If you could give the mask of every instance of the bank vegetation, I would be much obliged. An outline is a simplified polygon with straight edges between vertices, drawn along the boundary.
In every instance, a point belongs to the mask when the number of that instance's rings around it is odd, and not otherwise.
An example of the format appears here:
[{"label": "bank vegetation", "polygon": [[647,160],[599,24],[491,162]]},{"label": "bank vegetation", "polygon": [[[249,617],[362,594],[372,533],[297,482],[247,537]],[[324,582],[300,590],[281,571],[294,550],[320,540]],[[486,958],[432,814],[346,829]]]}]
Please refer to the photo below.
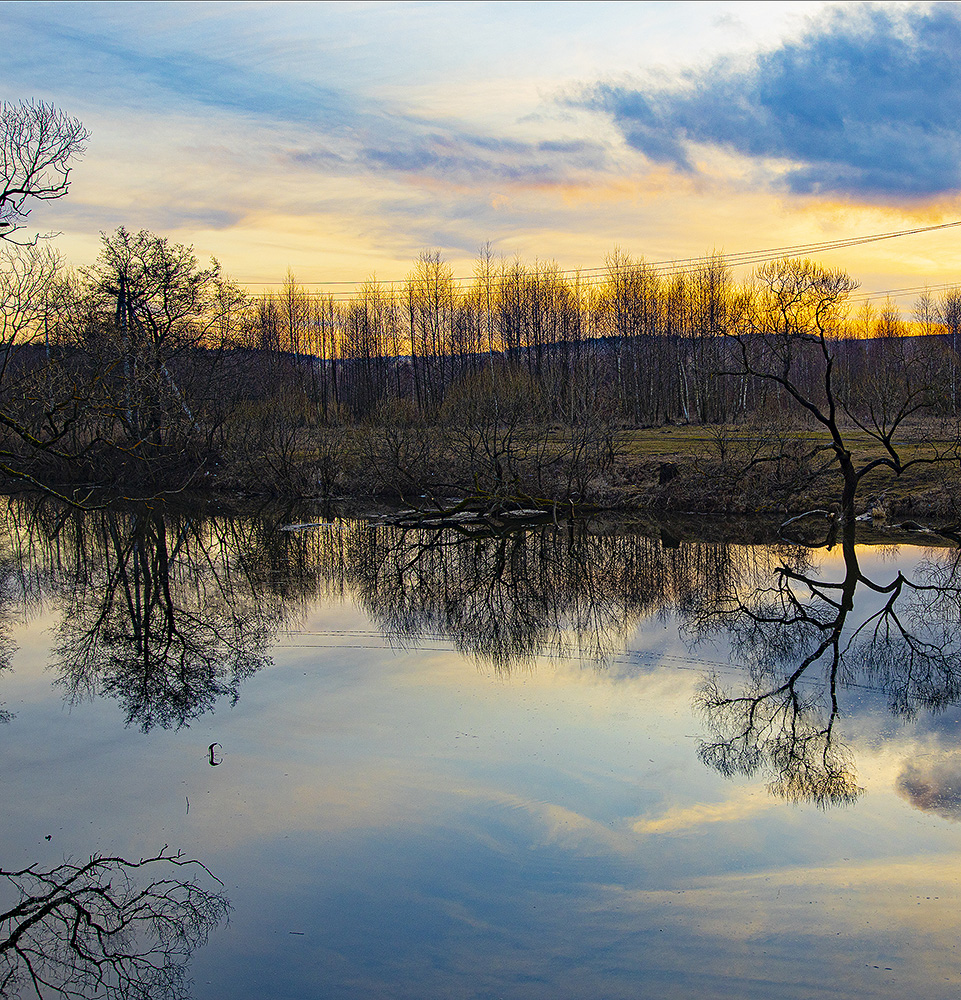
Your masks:
[{"label": "bank vegetation", "polygon": [[[192,489],[303,497],[385,497],[461,516],[613,505],[702,510],[789,512],[819,502],[847,521],[865,504],[880,510],[891,494],[903,510],[953,513],[958,467],[958,332],[961,327],[961,290],[922,295],[906,320],[893,303],[853,302],[856,282],[845,274],[805,259],[772,259],[739,280],[720,254],[664,267],[615,250],[598,270],[565,273],[552,262],[498,259],[485,248],[468,278],[456,277],[437,251],[424,251],[403,282],[369,280],[349,295],[311,293],[290,274],[276,292],[252,295],[225,276],[216,260],[202,265],[191,248],[146,231],[104,233],[98,258],[78,270],[67,269],[46,237],[24,238],[31,209],[67,194],[72,163],[88,140],[84,126],[49,104],[24,102],[0,105],[0,477],[77,499],[95,490],[148,497]],[[679,448],[656,451],[664,428],[679,428]]]},{"label": "bank vegetation", "polygon": [[253,296],[224,276],[216,262],[202,267],[191,249],[154,234],[121,229],[103,237],[101,253],[89,267],[71,272],[47,245],[3,246],[0,256],[0,465],[7,478],[72,494],[95,487],[143,497],[187,488],[273,495],[379,497],[421,505],[555,508],[599,504],[733,511],[790,511],[833,500],[846,512],[886,497],[904,511],[950,513],[957,467],[959,290],[923,297],[907,320],[892,303],[852,305],[853,279],[808,260],[776,259],[739,282],[719,254],[685,267],[662,268],[616,251],[590,279],[546,263],[479,257],[472,279],[459,281],[437,253],[423,253],[404,282],[388,285],[371,281],[349,296],[309,293],[290,273],[278,291]]}]

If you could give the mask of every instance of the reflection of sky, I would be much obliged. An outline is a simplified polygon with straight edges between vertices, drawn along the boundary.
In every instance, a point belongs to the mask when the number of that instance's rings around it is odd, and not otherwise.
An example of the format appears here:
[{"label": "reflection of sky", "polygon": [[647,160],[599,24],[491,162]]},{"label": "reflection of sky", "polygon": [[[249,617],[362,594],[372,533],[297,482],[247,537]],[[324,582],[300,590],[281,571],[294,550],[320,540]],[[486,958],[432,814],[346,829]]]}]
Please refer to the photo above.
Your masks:
[{"label": "reflection of sky", "polygon": [[[956,5],[781,3],[594,3],[406,4],[5,3],[0,18],[7,39],[0,79],[10,99],[47,98],[83,119],[93,135],[69,198],[35,214],[40,228],[62,230],[61,246],[75,265],[91,262],[101,230],[150,228],[195,245],[202,257],[213,254],[242,282],[281,281],[288,265],[305,281],[402,276],[421,249],[437,246],[463,274],[476,250],[490,240],[496,253],[558,258],[564,267],[597,267],[615,246],[656,259],[837,239],[954,219],[958,204],[958,39],[961,23]],[[871,287],[885,288],[955,279],[955,246],[951,233],[848,251],[835,259]]]},{"label": "reflection of sky", "polygon": [[[657,663],[657,649],[681,659],[685,648],[662,622],[640,628],[632,644],[645,654],[599,671],[565,659],[508,675],[491,672],[442,647],[392,651],[351,604],[318,604],[274,654],[275,664],[249,679],[234,710],[222,706],[181,732],[124,730],[117,705],[106,699],[64,710],[56,694],[38,697],[48,681],[37,622],[20,635],[14,674],[3,679],[2,696],[18,717],[1,729],[4,864],[110,850],[139,856],[167,843],[205,861],[225,882],[234,906],[232,921],[195,960],[196,997],[714,997],[951,997],[961,976],[955,949],[961,900],[957,860],[959,826],[935,813],[912,810],[895,784],[907,758],[926,745],[925,722],[856,749],[864,796],[853,809],[827,811],[778,803],[756,781],[726,781],[699,764],[694,752],[701,725],[689,707],[700,673]],[[215,740],[224,747],[224,765],[209,768],[205,748]],[[852,729],[870,730],[869,722],[854,715]]]}]

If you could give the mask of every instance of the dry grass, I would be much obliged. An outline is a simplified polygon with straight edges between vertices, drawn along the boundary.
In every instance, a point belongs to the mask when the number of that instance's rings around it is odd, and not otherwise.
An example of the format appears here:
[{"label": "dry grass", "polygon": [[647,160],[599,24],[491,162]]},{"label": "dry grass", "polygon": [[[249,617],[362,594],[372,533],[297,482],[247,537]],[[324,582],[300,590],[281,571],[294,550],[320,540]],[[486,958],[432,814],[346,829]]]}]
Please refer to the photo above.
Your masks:
[{"label": "dry grass", "polygon": [[[780,515],[829,505],[840,499],[841,481],[835,470],[816,478],[806,474],[813,466],[800,468],[794,484],[778,481],[772,464],[762,464],[745,474],[745,467],[762,439],[768,452],[781,449],[803,453],[830,442],[826,432],[809,428],[682,426],[619,429],[614,436],[614,465],[599,465],[585,452],[586,487],[576,490],[584,502],[637,510]],[[267,492],[298,490],[305,496],[318,492],[356,497],[390,494],[392,489],[451,492],[461,497],[478,483],[477,472],[466,455],[440,447],[439,440],[423,428],[409,430],[413,440],[430,445],[429,454],[393,474],[390,461],[374,471],[370,458],[370,429],[345,426],[326,431],[304,430],[268,465],[275,475],[267,475],[263,457],[244,465],[234,486],[248,490],[254,481]],[[881,469],[863,481],[859,494],[859,512],[882,505],[891,518],[961,518],[961,466],[955,461],[913,467],[899,478]],[[534,465],[547,470],[568,446],[564,432],[557,427],[528,434],[521,430],[516,438],[517,456],[528,472],[516,485],[520,493],[567,501],[569,482],[541,482]],[[948,451],[949,442],[935,440],[922,427],[906,433],[901,444],[902,457],[934,459]],[[852,430],[845,437],[860,464],[884,455],[882,447],[862,431]],[[277,462],[291,473],[275,484]]]},{"label": "dry grass", "polygon": [[[712,474],[721,467],[723,457],[745,453],[766,431],[752,427],[670,426],[619,431],[616,441],[622,475],[632,469],[638,479],[652,476],[662,463],[675,463],[682,471],[676,485],[651,498],[654,504],[685,505],[700,500],[699,509],[715,509],[720,500],[709,493]],[[914,516],[956,516],[961,514],[961,465],[957,458],[911,467],[899,477],[887,469],[879,469],[865,478],[859,491],[860,509],[870,509],[880,503],[891,515]],[[902,461],[942,459],[951,452],[951,441],[935,437],[926,427],[913,427],[901,437],[898,446]],[[839,475],[831,471],[800,493],[787,509],[803,509],[806,505],[830,503],[838,499],[842,488]],[[852,429],[845,433],[846,444],[856,457],[859,466],[886,455],[884,447],[862,430]],[[799,429],[781,433],[783,442],[797,442],[806,450],[830,444],[829,434],[821,430]],[[751,509],[767,509],[763,496],[754,495],[748,505]],[[737,458],[728,461],[736,466]]]}]

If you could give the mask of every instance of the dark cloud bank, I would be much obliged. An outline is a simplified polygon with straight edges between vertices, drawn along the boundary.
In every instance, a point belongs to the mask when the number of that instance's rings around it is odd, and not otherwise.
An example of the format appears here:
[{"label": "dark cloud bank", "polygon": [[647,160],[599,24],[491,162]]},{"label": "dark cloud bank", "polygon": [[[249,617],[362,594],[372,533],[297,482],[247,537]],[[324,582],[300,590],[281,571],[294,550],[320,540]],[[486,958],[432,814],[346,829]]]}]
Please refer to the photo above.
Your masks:
[{"label": "dark cloud bank", "polygon": [[752,157],[781,157],[796,164],[785,177],[789,189],[797,193],[866,196],[933,196],[961,190],[961,8],[953,4],[920,5],[906,8],[861,4],[828,9],[800,38],[760,55],[749,67],[722,60],[706,70],[688,74],[666,88],[600,84],[590,89],[576,103],[610,114],[629,144],[651,159],[691,172],[690,143],[708,144]]}]

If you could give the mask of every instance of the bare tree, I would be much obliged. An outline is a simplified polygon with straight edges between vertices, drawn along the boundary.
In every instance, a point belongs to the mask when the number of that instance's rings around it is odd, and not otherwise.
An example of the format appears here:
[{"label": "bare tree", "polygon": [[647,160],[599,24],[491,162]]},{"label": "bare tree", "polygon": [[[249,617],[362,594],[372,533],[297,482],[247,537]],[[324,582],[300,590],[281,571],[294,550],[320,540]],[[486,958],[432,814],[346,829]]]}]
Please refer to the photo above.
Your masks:
[{"label": "bare tree", "polygon": [[943,293],[937,307],[937,320],[943,327],[947,336],[950,349],[949,354],[950,399],[952,413],[957,411],[959,331],[961,333],[961,289],[953,288]]},{"label": "bare tree", "polygon": [[[809,260],[780,259],[758,269],[756,286],[739,302],[740,318],[738,335],[740,366],[734,373],[777,388],[789,406],[795,406],[828,433],[822,449],[829,464],[839,471],[842,481],[840,503],[843,519],[853,520],[857,490],[866,477],[877,470],[886,470],[898,477],[908,468],[945,461],[950,451],[935,449],[927,454],[917,447],[905,448],[904,432],[907,425],[934,411],[933,388],[940,383],[931,354],[918,346],[908,346],[901,335],[903,325],[893,309],[884,310],[877,333],[878,363],[872,371],[863,372],[849,405],[844,387],[851,374],[842,367],[843,305],[858,284],[844,272],[828,270]],[[850,430],[860,430],[879,455],[866,452]],[[938,435],[934,432],[929,443],[933,446]]]},{"label": "bare tree", "polygon": [[[85,862],[68,861],[48,871],[33,865],[21,870],[0,870],[0,875],[19,895],[16,904],[0,914],[0,997],[15,996],[23,985],[39,1000],[56,997],[81,998],[95,996],[118,1000],[185,1000],[190,994],[185,966],[193,950],[206,942],[209,932],[226,918],[229,907],[226,897],[205,887],[197,877],[181,878],[178,870],[191,866],[216,880],[203,864],[170,852],[166,846],[158,853],[138,861],[95,855]],[[173,866],[172,877],[159,877],[144,885],[137,872],[159,865]]]},{"label": "bare tree", "polygon": [[95,266],[86,275],[106,317],[112,315],[114,343],[106,344],[110,361],[119,355],[122,369],[119,373],[120,404],[114,410],[121,415],[125,432],[141,459],[149,461],[167,448],[170,456],[177,456],[188,438],[198,438],[202,431],[199,407],[208,394],[188,382],[211,382],[229,333],[225,329],[225,318],[237,312],[245,297],[222,273],[216,260],[201,270],[192,248],[145,231],[133,234],[121,227],[113,234],[103,236],[101,253]]},{"label": "bare tree", "polygon": [[17,240],[15,234],[23,228],[30,213],[32,200],[54,200],[63,197],[69,189],[70,162],[84,151],[89,134],[80,122],[48,103],[28,101],[0,103],[0,238],[17,242],[36,242]]},{"label": "bare tree", "polygon": [[48,246],[28,246],[8,245],[0,247],[0,344],[6,353],[25,341],[43,336],[52,291],[61,269],[60,257]]},{"label": "bare tree", "polygon": [[34,200],[55,200],[68,193],[71,160],[82,153],[88,134],[80,122],[44,102],[0,103],[0,239],[8,242],[0,258],[0,429],[0,473],[41,486],[35,475],[37,458],[41,463],[53,455],[66,458],[65,437],[77,419],[80,402],[72,386],[54,395],[49,377],[24,379],[24,365],[13,366],[15,352],[25,344],[46,337],[49,328],[51,291],[61,266],[54,252],[36,247],[38,236],[20,238]]},{"label": "bare tree", "polygon": [[67,315],[78,318],[69,275],[64,274],[59,256],[49,246],[8,244],[0,247],[0,474],[60,495],[47,481],[49,468],[77,458],[81,448],[73,438],[89,407],[90,393],[99,375],[82,389],[64,365],[56,344],[61,336]]}]

